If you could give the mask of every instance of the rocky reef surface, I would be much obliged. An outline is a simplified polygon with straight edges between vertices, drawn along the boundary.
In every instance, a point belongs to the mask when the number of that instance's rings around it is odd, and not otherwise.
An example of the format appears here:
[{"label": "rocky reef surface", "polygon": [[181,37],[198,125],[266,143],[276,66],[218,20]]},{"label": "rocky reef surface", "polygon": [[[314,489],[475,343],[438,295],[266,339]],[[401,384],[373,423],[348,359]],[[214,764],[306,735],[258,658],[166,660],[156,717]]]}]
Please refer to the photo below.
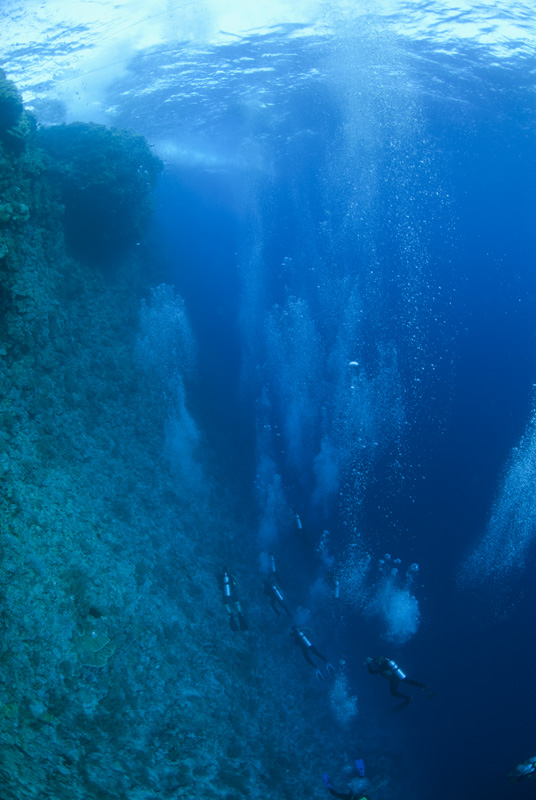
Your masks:
[{"label": "rocky reef surface", "polygon": [[[327,689],[291,648],[285,623],[277,624],[262,595],[250,513],[237,503],[207,442],[199,438],[195,486],[163,456],[166,435],[161,390],[151,371],[140,368],[138,348],[141,300],[150,295],[151,273],[146,250],[135,246],[149,218],[152,188],[161,165],[136,135],[81,124],[42,131],[24,108],[15,86],[1,74],[0,91],[0,779],[2,800],[153,800],[167,798],[324,798],[323,770],[351,762],[358,736],[339,728],[327,699]],[[217,578],[226,559],[237,577],[250,631],[230,631]]]}]

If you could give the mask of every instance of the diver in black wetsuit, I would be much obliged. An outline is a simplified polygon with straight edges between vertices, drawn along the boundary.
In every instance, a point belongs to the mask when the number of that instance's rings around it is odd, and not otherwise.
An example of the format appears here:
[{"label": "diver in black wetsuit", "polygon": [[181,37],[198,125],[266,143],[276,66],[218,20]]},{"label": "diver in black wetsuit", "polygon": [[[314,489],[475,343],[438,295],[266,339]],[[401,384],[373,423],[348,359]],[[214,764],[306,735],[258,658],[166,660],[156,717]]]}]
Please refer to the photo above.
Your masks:
[{"label": "diver in black wetsuit", "polygon": [[351,791],[345,792],[339,792],[334,789],[331,784],[327,775],[324,775],[323,778],[326,785],[330,794],[335,797],[341,800],[369,800],[368,796],[361,792],[360,791],[356,792]]},{"label": "diver in black wetsuit", "polygon": [[327,674],[335,674],[334,668],[324,655],[319,652],[306,635],[303,629],[296,626],[293,626],[290,634],[294,644],[299,646],[305,659],[315,670],[316,677],[320,681],[324,679],[324,677],[321,671],[315,664],[310,655],[313,654],[320,658],[326,665]]},{"label": "diver in black wetsuit", "polygon": [[281,588],[276,580],[275,574],[273,574],[264,581],[264,593],[268,596],[272,608],[276,615],[276,618],[279,619],[280,613],[277,606],[278,604],[286,613],[288,617],[292,616],[287,606],[285,605],[283,593]]},{"label": "diver in black wetsuit", "polygon": [[223,603],[228,613],[231,630],[236,631],[246,631],[248,627],[247,621],[244,616],[242,610],[238,596],[238,583],[234,576],[228,570],[225,566],[219,579],[220,587],[223,593]]},{"label": "diver in black wetsuit", "polygon": [[356,793],[351,791],[345,793],[336,791],[330,786],[327,787],[331,795],[342,800],[369,800],[368,797],[361,792]]},{"label": "diver in black wetsuit", "polygon": [[400,683],[417,687],[421,689],[426,693],[429,698],[434,697],[436,693],[427,685],[409,678],[393,660],[385,657],[375,657],[364,660],[370,674],[379,674],[390,682],[390,691],[392,696],[402,699],[403,702],[393,710],[401,710],[407,706],[412,698],[408,695],[404,694],[398,690]]},{"label": "diver in black wetsuit", "polygon": [[280,580],[276,569],[274,556],[271,555],[272,570],[270,576],[264,581],[264,593],[268,596],[272,608],[276,615],[276,618],[279,619],[280,613],[277,606],[279,605],[286,613],[288,617],[292,616],[287,606],[285,605],[283,591],[280,585]]}]

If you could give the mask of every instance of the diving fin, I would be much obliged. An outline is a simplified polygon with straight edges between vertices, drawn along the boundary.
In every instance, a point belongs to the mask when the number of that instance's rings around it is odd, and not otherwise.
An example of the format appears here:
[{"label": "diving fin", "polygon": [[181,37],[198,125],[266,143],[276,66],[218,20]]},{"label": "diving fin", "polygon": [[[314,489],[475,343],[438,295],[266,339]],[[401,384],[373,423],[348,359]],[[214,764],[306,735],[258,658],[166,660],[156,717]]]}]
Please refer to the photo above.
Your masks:
[{"label": "diving fin", "polygon": [[398,705],[391,710],[395,713],[399,712],[405,709],[409,704],[411,700],[412,699],[408,697],[408,698]]},{"label": "diving fin", "polygon": [[247,631],[248,629],[248,625],[247,621],[242,613],[238,613],[239,626],[241,631]]},{"label": "diving fin", "polygon": [[355,766],[358,773],[361,777],[364,777],[365,773],[365,767],[363,759],[356,759],[355,762]]}]

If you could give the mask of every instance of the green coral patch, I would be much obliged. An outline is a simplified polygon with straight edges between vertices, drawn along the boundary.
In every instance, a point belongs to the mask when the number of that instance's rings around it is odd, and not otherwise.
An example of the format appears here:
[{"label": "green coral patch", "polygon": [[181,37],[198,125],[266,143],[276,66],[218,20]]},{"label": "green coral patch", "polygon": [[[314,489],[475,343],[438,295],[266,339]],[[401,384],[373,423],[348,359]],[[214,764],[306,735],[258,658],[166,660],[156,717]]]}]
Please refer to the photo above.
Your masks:
[{"label": "green coral patch", "polygon": [[100,668],[104,666],[115,651],[115,643],[104,633],[100,633],[93,631],[89,633],[76,634],[75,643],[75,648],[80,660],[84,666]]}]

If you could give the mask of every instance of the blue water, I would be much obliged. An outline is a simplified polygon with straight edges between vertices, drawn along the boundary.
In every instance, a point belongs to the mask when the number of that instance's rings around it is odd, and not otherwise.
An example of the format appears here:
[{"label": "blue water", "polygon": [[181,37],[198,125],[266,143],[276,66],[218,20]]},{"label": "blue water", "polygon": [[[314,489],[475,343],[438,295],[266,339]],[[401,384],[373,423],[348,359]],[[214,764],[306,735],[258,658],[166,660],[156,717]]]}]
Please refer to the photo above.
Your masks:
[{"label": "blue water", "polygon": [[[486,51],[465,49],[454,66],[451,57],[428,52],[427,43],[405,43],[404,56],[419,58],[412,70],[414,123],[401,109],[380,111],[381,119],[365,119],[367,143],[362,155],[359,139],[346,160],[335,155],[348,123],[339,101],[322,85],[294,91],[292,112],[280,123],[280,136],[309,126],[316,133],[304,146],[273,147],[272,175],[255,177],[253,191],[229,171],[211,176],[193,169],[170,171],[161,184],[156,224],[163,247],[196,270],[178,270],[173,282],[187,301],[201,345],[201,362],[206,395],[218,398],[207,414],[234,427],[237,440],[242,441],[242,407],[250,421],[261,386],[250,358],[259,362],[271,409],[260,423],[279,426],[281,444],[257,440],[257,448],[268,450],[283,480],[288,507],[299,509],[311,533],[313,550],[324,528],[331,530],[331,552],[342,557],[354,523],[365,530],[373,559],[392,551],[406,564],[418,561],[422,583],[416,591],[422,617],[418,631],[403,645],[385,643],[384,631],[371,620],[365,627],[357,614],[347,613],[336,644],[352,659],[350,677],[362,708],[368,708],[404,742],[400,754],[410,797],[530,797],[534,787],[506,783],[508,769],[533,746],[532,715],[536,698],[532,676],[533,549],[526,570],[508,582],[508,592],[496,603],[494,586],[474,590],[456,587],[456,570],[484,530],[506,460],[525,429],[530,414],[534,376],[534,318],[535,194],[534,110],[530,84],[531,63],[525,59],[488,64]],[[386,451],[376,458],[365,434],[364,479],[358,488],[349,480],[321,511],[313,505],[312,465],[325,427],[337,429],[345,404],[333,399],[341,374],[328,363],[350,303],[367,323],[353,321],[346,356],[362,360],[376,381],[373,394],[387,393],[385,414],[391,414],[393,400],[403,405],[404,425],[388,419]],[[388,651],[440,691],[432,707],[412,706],[402,718],[391,718],[385,686],[369,685],[360,663],[366,653]],[[299,352],[269,352],[284,346],[277,336],[270,341],[263,329],[273,304],[284,304],[289,295],[307,301],[309,316],[289,322],[288,336],[303,336]],[[268,543],[299,577],[304,592],[318,576],[319,559],[292,540],[292,532],[279,533]],[[257,299],[255,328],[236,324],[241,311],[240,270],[245,260]],[[398,351],[398,374],[377,375],[377,341]],[[352,443],[335,435],[333,447],[358,465],[361,458]],[[372,270],[376,274],[361,281],[363,297],[356,301],[342,284]],[[348,210],[346,204],[363,202],[366,221]],[[295,401],[299,421],[284,422]],[[366,418],[372,410],[358,406],[348,412]],[[279,450],[295,447],[296,459],[290,462]],[[244,458],[251,459],[251,438],[242,443]],[[236,195],[255,206],[237,209]],[[380,96],[367,100],[374,105],[393,102]],[[242,339],[254,338],[250,356]],[[367,170],[375,170],[374,185],[368,185]],[[382,446],[382,420],[374,433]],[[288,386],[298,370],[299,386]],[[427,87],[444,81],[432,94]],[[240,382],[239,370],[251,370]]]},{"label": "blue water", "polygon": [[[506,472],[530,420],[534,402],[536,313],[536,152],[535,59],[532,47],[491,27],[490,41],[441,36],[450,12],[423,5],[398,15],[367,17],[323,35],[284,25],[203,51],[157,48],[130,61],[128,73],[105,91],[116,103],[105,121],[142,132],[167,163],[157,191],[154,223],[143,245],[152,256],[157,281],[169,283],[184,299],[198,348],[198,383],[190,390],[189,410],[228,469],[240,502],[256,514],[259,557],[272,551],[293,579],[293,591],[311,615],[327,649],[346,661],[349,685],[358,698],[359,712],[353,723],[361,736],[360,717],[375,721],[371,741],[387,730],[385,746],[395,757],[401,796],[419,799],[532,797],[532,781],[510,785],[506,776],[516,763],[534,754],[534,580],[536,516],[525,518],[527,546],[516,551],[516,525],[509,522],[515,568],[501,573],[501,549],[492,550],[497,564],[463,568],[485,535],[498,536],[488,522],[503,490]],[[397,659],[410,676],[430,683],[439,693],[432,702],[419,695],[401,715],[393,715],[386,682],[366,675],[364,656],[384,653]],[[514,6],[509,21],[531,29],[525,7]],[[428,9],[434,19],[422,33],[406,34]],[[59,112],[44,96],[34,101],[43,118]],[[514,504],[524,505],[527,486],[508,485]],[[341,604],[334,613],[333,577],[340,579]],[[294,513],[304,521],[305,538],[295,536]],[[414,562],[419,572],[404,577]]]}]

